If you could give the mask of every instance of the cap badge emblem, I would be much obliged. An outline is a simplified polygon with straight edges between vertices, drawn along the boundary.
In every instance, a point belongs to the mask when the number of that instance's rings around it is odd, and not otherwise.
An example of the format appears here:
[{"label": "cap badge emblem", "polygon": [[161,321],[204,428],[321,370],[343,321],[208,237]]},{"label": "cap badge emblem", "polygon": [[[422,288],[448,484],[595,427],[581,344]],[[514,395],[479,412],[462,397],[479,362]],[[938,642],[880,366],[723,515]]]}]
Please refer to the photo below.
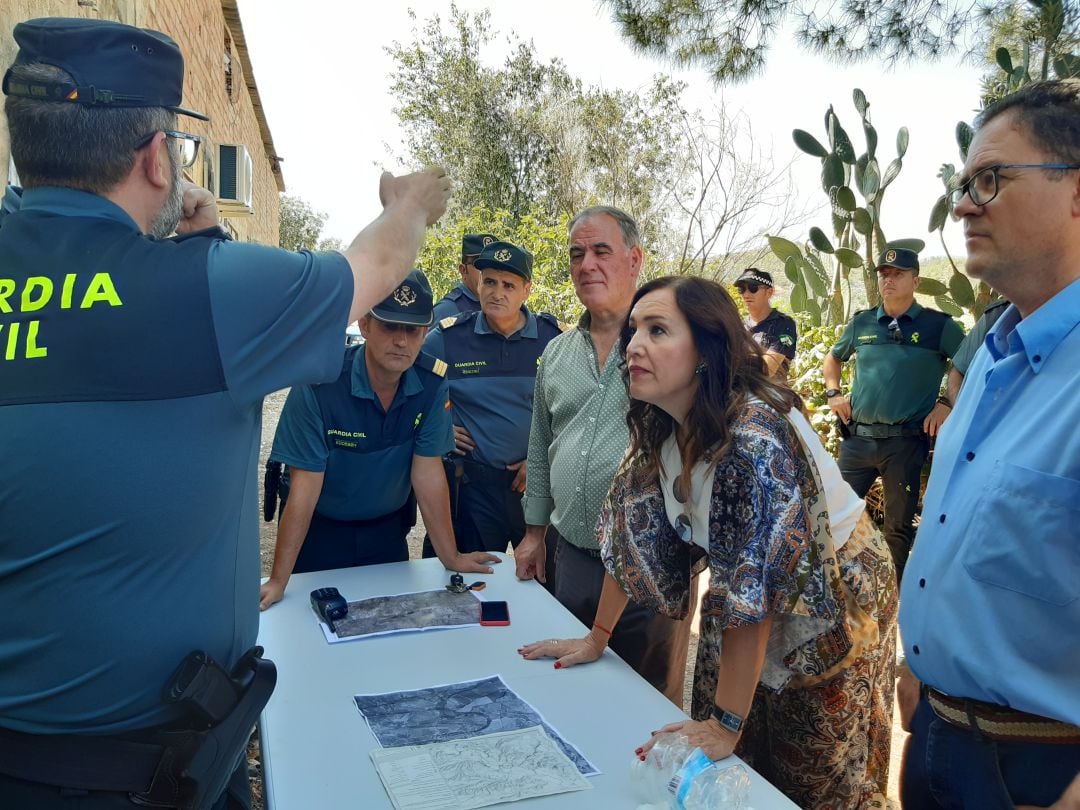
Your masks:
[{"label": "cap badge emblem", "polygon": [[494,255],[495,260],[502,262],[507,262],[511,259],[512,255],[510,250],[506,249],[501,249],[496,251]]},{"label": "cap badge emblem", "polygon": [[407,307],[413,304],[417,299],[416,293],[407,285],[403,285],[394,292],[393,297],[394,301],[402,307]]},{"label": "cap badge emblem", "polygon": [[495,240],[489,236],[485,236],[482,240],[483,247],[485,247],[491,244]]},{"label": "cap badge emblem", "polygon": [[885,256],[885,261],[888,262],[894,261],[896,258],[896,250],[888,250]]}]

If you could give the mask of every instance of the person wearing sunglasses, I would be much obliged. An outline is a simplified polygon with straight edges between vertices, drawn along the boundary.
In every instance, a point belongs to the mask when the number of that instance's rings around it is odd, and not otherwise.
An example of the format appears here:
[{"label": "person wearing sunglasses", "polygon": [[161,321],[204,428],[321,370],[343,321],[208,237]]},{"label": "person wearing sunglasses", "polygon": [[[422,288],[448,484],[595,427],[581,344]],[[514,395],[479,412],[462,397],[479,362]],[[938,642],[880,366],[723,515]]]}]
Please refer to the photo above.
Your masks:
[{"label": "person wearing sunglasses", "polygon": [[[951,409],[951,402],[939,394],[949,358],[954,356],[963,338],[963,328],[947,314],[915,302],[915,292],[920,282],[918,253],[901,247],[887,247],[879,258],[877,273],[881,302],[877,307],[856,312],[822,363],[829,408],[839,419],[842,437],[839,462],[845,479],[862,498],[880,475],[884,494],[884,530],[898,575],[901,579],[915,533],[914,522],[921,486],[921,473],[929,453],[931,437],[936,436]],[[856,357],[856,369],[849,397],[840,387],[843,364]]]},{"label": "person wearing sunglasses", "polygon": [[965,233],[968,275],[986,282],[1009,301],[969,365],[955,408],[937,443],[919,531],[902,588],[900,621],[907,662],[921,686],[902,777],[901,796],[905,808],[1080,807],[1080,433],[1080,96],[1080,80],[1033,83],[987,107],[976,119],[976,131],[951,202]]},{"label": "person wearing sunglasses", "polygon": [[790,364],[796,354],[797,328],[794,319],[772,307],[771,303],[775,290],[771,274],[756,268],[748,268],[734,281],[734,286],[747,309],[745,324],[753,337],[763,348],[765,360],[771,374],[786,378]]},{"label": "person wearing sunglasses", "polygon": [[0,808],[175,806],[248,807],[244,723],[260,706],[218,701],[207,713],[219,720],[226,709],[241,729],[231,740],[197,737],[192,712],[166,697],[182,662],[211,659],[226,673],[268,672],[255,645],[258,631],[259,557],[256,474],[263,396],[283,388],[333,380],[342,372],[344,326],[381,302],[411,269],[426,230],[446,209],[450,184],[441,169],[380,180],[381,213],[344,251],[313,254],[231,241],[221,229],[213,194],[183,180],[182,167],[194,159],[204,115],[181,106],[185,69],[180,47],[165,34],[96,18],[43,18],[19,22],[12,31],[18,51],[2,82],[12,159],[24,189],[17,208],[0,219],[0,330],[6,349],[0,388],[0,770]]},{"label": "person wearing sunglasses", "polygon": [[[522,648],[525,658],[555,657],[559,668],[598,659],[629,598],[675,619],[690,611],[692,574],[708,566],[690,720],[667,725],[659,733],[683,732],[714,761],[736,752],[802,808],[884,806],[890,748],[897,584],[886,544],[802,412],[799,395],[767,373],[761,350],[745,329],[732,299],[721,285],[694,276],[651,280],[637,291],[621,344],[631,400],[628,418],[631,444],[602,509],[598,531],[607,576],[591,632],[585,638],[542,641]],[[636,751],[643,758],[657,738],[656,734]]]}]

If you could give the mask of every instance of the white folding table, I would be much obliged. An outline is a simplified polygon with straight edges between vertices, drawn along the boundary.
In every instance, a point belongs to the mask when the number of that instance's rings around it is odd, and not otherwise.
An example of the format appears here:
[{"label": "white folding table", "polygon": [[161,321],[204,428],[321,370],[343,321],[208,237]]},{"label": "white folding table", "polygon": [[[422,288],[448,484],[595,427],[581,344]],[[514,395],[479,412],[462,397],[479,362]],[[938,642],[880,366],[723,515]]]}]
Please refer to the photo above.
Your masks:
[{"label": "white folding table", "polygon": [[[518,582],[512,559],[505,558],[492,575],[465,574],[465,582],[487,581],[482,598],[508,601],[511,621],[508,627],[470,627],[367,638],[328,645],[308,601],[311,589],[335,585],[350,602],[367,597],[443,588],[450,575],[436,559],[293,575],[283,600],[262,614],[259,641],[278,668],[278,685],[259,722],[265,799],[269,810],[294,810],[306,808],[392,808],[368,753],[379,745],[353,702],[353,695],[415,689],[500,675],[507,685],[533,706],[602,773],[590,779],[594,789],[526,800],[529,808],[635,808],[636,800],[628,778],[635,748],[648,739],[651,730],[687,717],[609,650],[593,664],[556,670],[551,660],[525,661],[516,651],[522,644],[550,637],[580,637],[584,627],[536,582]],[[796,806],[752,770],[754,810],[786,810]]]}]

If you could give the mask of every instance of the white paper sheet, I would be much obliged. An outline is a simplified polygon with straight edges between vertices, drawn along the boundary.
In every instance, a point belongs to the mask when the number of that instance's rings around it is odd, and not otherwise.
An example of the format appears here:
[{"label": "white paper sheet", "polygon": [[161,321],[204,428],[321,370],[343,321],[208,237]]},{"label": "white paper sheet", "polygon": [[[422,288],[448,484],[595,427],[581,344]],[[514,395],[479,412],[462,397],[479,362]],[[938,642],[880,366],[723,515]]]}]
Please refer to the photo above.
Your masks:
[{"label": "white paper sheet", "polygon": [[388,748],[421,745],[520,729],[540,725],[584,776],[596,775],[600,772],[532,706],[506,685],[499,675],[487,678],[414,690],[354,696],[354,702],[381,746]]},{"label": "white paper sheet", "polygon": [[374,749],[370,756],[396,810],[469,810],[500,803],[592,788],[578,769],[540,726],[424,745]]}]

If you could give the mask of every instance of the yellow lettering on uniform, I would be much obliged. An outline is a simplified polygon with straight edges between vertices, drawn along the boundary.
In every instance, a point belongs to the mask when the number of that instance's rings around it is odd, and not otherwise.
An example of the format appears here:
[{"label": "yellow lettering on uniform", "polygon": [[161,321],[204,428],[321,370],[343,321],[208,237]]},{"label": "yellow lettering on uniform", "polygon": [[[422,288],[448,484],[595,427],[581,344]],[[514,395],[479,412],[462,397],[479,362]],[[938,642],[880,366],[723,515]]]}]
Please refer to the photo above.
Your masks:
[{"label": "yellow lettering on uniform", "polygon": [[34,320],[29,322],[26,340],[26,350],[25,357],[28,359],[46,357],[48,353],[47,347],[37,345],[37,339],[40,320]]},{"label": "yellow lettering on uniform", "polygon": [[[53,291],[53,281],[47,277],[29,277],[23,288],[21,298],[21,312],[29,312],[42,309],[51,299]],[[33,296],[37,292],[36,300]]]},{"label": "yellow lettering on uniform", "polygon": [[15,356],[15,350],[18,338],[20,322],[14,322],[8,325],[8,334],[7,345],[5,355],[5,360],[14,360]]},{"label": "yellow lettering on uniform", "polygon": [[93,277],[80,305],[80,309],[87,309],[99,302],[107,302],[112,306],[122,306],[122,302],[117,293],[109,274],[105,272],[99,272]]},{"label": "yellow lettering on uniform", "polygon": [[15,290],[15,282],[11,279],[0,279],[0,313],[12,313],[13,309],[10,305],[7,300]]},{"label": "yellow lettering on uniform", "polygon": [[60,307],[63,309],[69,309],[71,308],[74,283],[76,279],[76,274],[71,273],[65,275],[61,296]]}]

